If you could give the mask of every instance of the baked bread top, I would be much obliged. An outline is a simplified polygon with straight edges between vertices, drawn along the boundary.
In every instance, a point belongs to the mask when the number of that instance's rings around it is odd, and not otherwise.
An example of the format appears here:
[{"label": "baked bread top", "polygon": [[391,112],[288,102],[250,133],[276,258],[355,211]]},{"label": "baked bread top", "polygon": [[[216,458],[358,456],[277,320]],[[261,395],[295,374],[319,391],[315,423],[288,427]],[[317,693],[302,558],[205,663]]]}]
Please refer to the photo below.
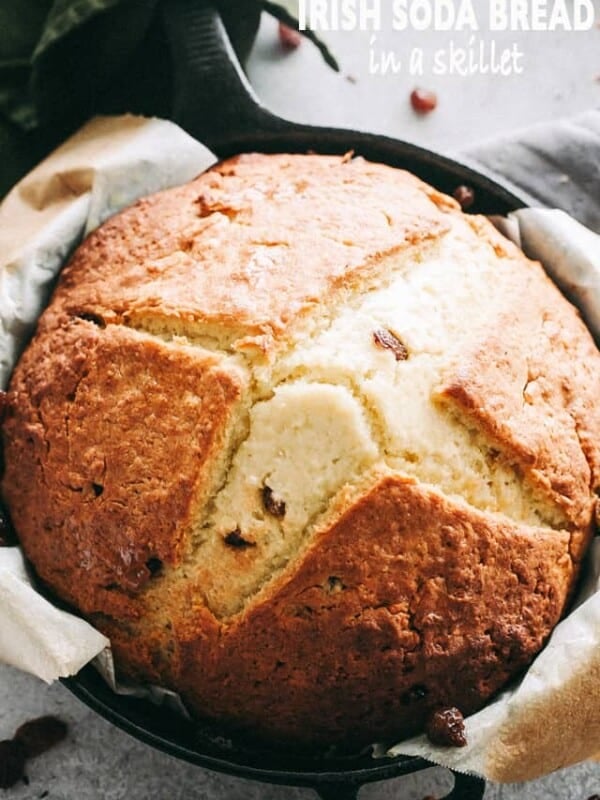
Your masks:
[{"label": "baked bread top", "polygon": [[92,233],[74,254],[12,378],[4,434],[5,462],[3,493],[24,547],[41,578],[111,637],[121,669],[138,678],[173,686],[201,714],[268,738],[315,744],[343,741],[356,744],[417,731],[432,709],[448,703],[470,713],[529,662],[563,612],[592,529],[600,461],[600,355],[577,313],[542,272],[483,218],[464,215],[456,203],[407,173],[357,158],[308,155],[246,155],[224,162],[185,186],[145,198]]}]

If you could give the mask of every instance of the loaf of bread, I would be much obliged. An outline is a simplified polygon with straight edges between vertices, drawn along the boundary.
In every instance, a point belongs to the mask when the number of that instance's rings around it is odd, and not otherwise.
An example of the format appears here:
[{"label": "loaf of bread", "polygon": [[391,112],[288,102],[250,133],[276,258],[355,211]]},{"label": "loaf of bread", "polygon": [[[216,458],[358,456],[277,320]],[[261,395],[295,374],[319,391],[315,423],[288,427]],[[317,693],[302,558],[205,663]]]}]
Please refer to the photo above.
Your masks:
[{"label": "loaf of bread", "polygon": [[600,465],[600,356],[579,315],[542,272],[483,218],[463,214],[455,202],[405,172],[358,158],[309,155],[246,155],[223,162],[187,185],[143,199],[93,232],[76,250],[12,377],[3,432],[5,468],[1,489],[22,544],[41,581],[110,637],[119,671],[131,678],[176,689],[193,712],[228,731],[266,741],[321,748],[333,744],[354,747],[416,733],[435,709],[452,706],[471,714],[528,665],[566,609],[593,526]]}]

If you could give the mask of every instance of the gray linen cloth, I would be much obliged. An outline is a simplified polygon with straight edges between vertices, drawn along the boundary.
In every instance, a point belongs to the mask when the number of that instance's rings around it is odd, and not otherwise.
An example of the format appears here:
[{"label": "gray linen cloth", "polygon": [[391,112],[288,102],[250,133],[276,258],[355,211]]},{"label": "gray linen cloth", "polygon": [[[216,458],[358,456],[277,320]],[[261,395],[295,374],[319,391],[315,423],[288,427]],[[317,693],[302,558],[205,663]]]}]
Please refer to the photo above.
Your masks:
[{"label": "gray linen cloth", "polygon": [[485,141],[461,153],[475,168],[480,167],[485,173],[494,173],[501,179],[507,179],[515,186],[523,190],[535,201],[544,206],[562,209],[595,232],[600,233],[600,110],[591,110],[571,118],[538,125]]}]

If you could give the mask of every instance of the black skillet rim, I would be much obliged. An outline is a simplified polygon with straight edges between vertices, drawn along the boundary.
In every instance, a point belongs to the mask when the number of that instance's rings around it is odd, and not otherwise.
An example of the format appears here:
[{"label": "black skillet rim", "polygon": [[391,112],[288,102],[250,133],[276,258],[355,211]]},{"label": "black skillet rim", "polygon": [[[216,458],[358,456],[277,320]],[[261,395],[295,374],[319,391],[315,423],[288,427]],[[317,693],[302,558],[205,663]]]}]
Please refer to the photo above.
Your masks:
[{"label": "black skillet rim", "polygon": [[61,679],[61,683],[84,704],[108,721],[138,740],[170,755],[193,764],[229,775],[275,784],[312,787],[328,783],[361,785],[430,768],[435,765],[419,757],[403,756],[374,758],[370,751],[358,755],[312,757],[248,748],[240,741],[240,746],[219,731],[191,722],[170,709],[154,705],[148,700],[115,694],[102,678],[93,665],[88,664],[75,676]]}]

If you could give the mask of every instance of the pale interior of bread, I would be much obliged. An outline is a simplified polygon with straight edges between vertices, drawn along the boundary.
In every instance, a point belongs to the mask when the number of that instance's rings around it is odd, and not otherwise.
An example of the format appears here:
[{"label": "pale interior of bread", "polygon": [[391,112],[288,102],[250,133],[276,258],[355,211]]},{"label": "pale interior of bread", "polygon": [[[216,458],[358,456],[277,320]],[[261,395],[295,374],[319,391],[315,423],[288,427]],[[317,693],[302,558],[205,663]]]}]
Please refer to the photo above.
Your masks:
[{"label": "pale interior of bread", "polygon": [[[338,494],[376,480],[383,470],[407,475],[473,507],[536,527],[563,527],[562,511],[525,479],[496,446],[456,417],[451,408],[435,400],[435,389],[451,356],[486,325],[486,310],[503,290],[501,275],[503,261],[486,240],[478,241],[464,223],[436,240],[382,260],[376,281],[362,292],[344,290],[296,326],[275,360],[266,361],[256,349],[232,358],[246,360],[252,397],[247,421],[220,470],[219,490],[198,519],[188,557],[181,566],[165,574],[163,581],[194,577],[211,611],[223,620],[239,612],[257,592],[305,549],[315,532],[332,519]],[[231,351],[231,336],[219,340],[218,332],[198,324],[176,326],[137,318],[135,325],[171,341]],[[397,359],[393,351],[378,344],[374,335],[379,329],[391,332],[406,350],[406,358]],[[264,503],[265,490],[278,505],[274,514]],[[226,540],[231,533],[238,541],[231,547]]]}]

